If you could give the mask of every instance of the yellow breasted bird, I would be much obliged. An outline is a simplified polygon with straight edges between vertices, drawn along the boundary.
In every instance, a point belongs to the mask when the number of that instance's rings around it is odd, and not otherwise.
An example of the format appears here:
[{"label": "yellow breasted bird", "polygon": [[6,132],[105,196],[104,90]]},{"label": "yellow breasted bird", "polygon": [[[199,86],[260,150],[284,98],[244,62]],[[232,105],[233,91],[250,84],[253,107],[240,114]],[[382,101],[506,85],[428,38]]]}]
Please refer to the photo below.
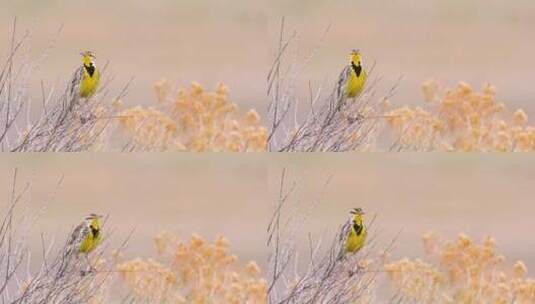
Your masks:
[{"label": "yellow breasted bird", "polygon": [[[93,213],[87,216],[84,221],[77,226],[72,232],[66,245],[64,255],[58,270],[57,275],[58,279],[71,272],[77,264],[81,255],[84,255],[86,260],[90,267],[90,271],[94,270],[89,260],[88,254],[97,248],[102,240],[102,234],[100,220],[102,217]],[[82,275],[84,275],[86,271],[82,271]]]},{"label": "yellow breasted bird", "polygon": [[354,208],[350,213],[350,218],[348,222],[345,227],[344,234],[346,238],[345,243],[345,253],[355,253],[359,251],[365,244],[367,233],[367,229],[364,224],[363,217],[364,213],[361,208]]},{"label": "yellow breasted bird", "polygon": [[65,113],[71,112],[79,102],[80,98],[88,99],[94,95],[97,90],[100,83],[100,72],[95,64],[96,57],[94,53],[90,51],[86,51],[79,53],[82,57],[82,65],[74,72],[68,92],[69,94],[64,101],[64,107]]},{"label": "yellow breasted bird", "polygon": [[101,242],[102,238],[101,226],[100,222],[101,216],[93,213],[86,217],[84,221],[76,227],[72,233],[69,241],[68,246],[73,253],[80,254],[87,254],[94,250]]},{"label": "yellow breasted bird", "polygon": [[363,90],[366,82],[367,76],[367,72],[364,70],[362,56],[359,50],[352,50],[349,57],[350,61],[348,65],[344,68],[339,78],[337,88],[337,94],[338,100],[345,99],[354,98],[358,97]]},{"label": "yellow breasted bird", "polygon": [[82,57],[82,66],[75,71],[72,81],[71,92],[72,95],[77,95],[77,97],[88,98],[94,95],[97,90],[100,83],[100,72],[98,69],[95,61],[96,59],[95,53],[89,51],[85,51],[80,53]]}]

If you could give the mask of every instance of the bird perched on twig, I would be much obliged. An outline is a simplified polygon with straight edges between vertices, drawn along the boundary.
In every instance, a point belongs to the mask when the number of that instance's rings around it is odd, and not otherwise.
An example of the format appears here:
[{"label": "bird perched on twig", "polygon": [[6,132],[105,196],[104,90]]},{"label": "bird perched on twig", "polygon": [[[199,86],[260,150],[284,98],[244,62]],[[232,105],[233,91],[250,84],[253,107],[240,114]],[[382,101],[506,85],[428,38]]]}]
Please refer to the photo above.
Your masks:
[{"label": "bird perched on twig", "polygon": [[338,102],[342,102],[347,99],[354,98],[358,97],[363,90],[367,77],[367,73],[365,69],[364,71],[362,56],[359,50],[352,50],[349,57],[350,61],[348,65],[344,68],[339,77],[337,87],[337,98]]},{"label": "bird perched on twig", "polygon": [[101,227],[100,220],[102,216],[92,213],[85,218],[84,222],[80,223],[73,231],[70,238],[68,243],[68,247],[72,248],[78,254],[87,254],[94,250],[100,243],[102,239]]},{"label": "bird perched on twig", "polygon": [[93,51],[85,51],[81,53],[83,65],[76,71],[75,76],[73,81],[79,82],[79,92],[80,97],[85,98],[89,98],[94,95],[97,89],[100,82],[100,72],[96,65],[96,57]]},{"label": "bird perched on twig", "polygon": [[101,243],[102,237],[101,227],[100,220],[102,216],[92,213],[86,217],[84,221],[77,226],[73,231],[67,244],[67,250],[70,255],[74,254],[77,258],[80,254],[84,254],[87,257],[88,254],[97,248],[97,246]]},{"label": "bird perched on twig", "polygon": [[345,253],[355,253],[362,249],[365,243],[367,234],[367,229],[364,224],[363,217],[364,213],[361,208],[355,208],[350,211],[350,218],[348,222],[344,227],[343,235],[345,236]]},{"label": "bird perched on twig", "polygon": [[72,79],[69,92],[71,97],[67,100],[66,109],[70,111],[77,104],[79,99],[82,98],[88,99],[94,95],[100,83],[100,72],[96,65],[96,57],[94,52],[90,51],[86,51],[79,53],[82,57],[82,65],[75,72]]},{"label": "bird perched on twig", "polygon": [[80,255],[84,255],[91,269],[93,269],[89,261],[88,254],[96,249],[102,240],[102,233],[100,220],[102,216],[92,213],[86,217],[84,221],[77,226],[72,232],[67,242],[61,266],[58,273],[58,277],[62,276],[77,262]]},{"label": "bird perched on twig", "polygon": [[100,220],[102,216],[92,213],[86,217],[84,221],[77,226],[73,231],[69,240],[67,246],[71,249],[77,254],[81,253],[86,255],[97,248],[100,243],[102,239],[102,234],[100,228]]}]

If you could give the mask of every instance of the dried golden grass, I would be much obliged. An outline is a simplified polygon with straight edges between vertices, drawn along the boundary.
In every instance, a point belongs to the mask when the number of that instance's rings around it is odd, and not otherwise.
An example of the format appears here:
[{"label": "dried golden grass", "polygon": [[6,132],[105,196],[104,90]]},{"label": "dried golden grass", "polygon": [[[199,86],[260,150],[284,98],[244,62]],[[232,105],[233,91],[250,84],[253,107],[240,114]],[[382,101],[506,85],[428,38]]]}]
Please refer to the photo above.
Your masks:
[{"label": "dried golden grass", "polygon": [[428,81],[423,84],[422,89],[426,104],[426,108],[404,106],[387,112],[386,117],[387,127],[399,140],[400,150],[439,151],[535,151],[535,127],[528,125],[528,117],[521,108],[511,113],[503,103],[497,101],[494,87],[488,84],[483,86],[481,92],[476,91],[468,84],[461,82],[453,89],[444,91],[436,81]]},{"label": "dried golden grass", "polygon": [[388,278],[405,299],[421,303],[535,303],[535,280],[527,276],[527,269],[523,261],[518,261],[511,267],[507,267],[504,256],[497,254],[494,239],[487,237],[480,243],[475,242],[465,235],[461,233],[455,241],[441,241],[434,233],[428,233],[423,235],[423,243],[429,262],[418,259],[413,260],[406,258],[393,262],[385,264],[385,270]]},{"label": "dried golden grass", "polygon": [[119,126],[126,136],[128,141],[132,141],[136,149],[155,151],[194,151],[198,152],[211,151],[252,152],[266,150],[268,133],[266,128],[260,124],[260,117],[255,110],[250,110],[242,115],[236,104],[229,100],[227,88],[221,83],[213,93],[205,91],[201,85],[194,82],[188,90],[181,89],[173,95],[171,85],[166,81],[159,81],[154,86],[158,104],[157,108],[137,106],[120,111]]},{"label": "dried golden grass", "polygon": [[118,263],[117,268],[123,281],[137,301],[156,303],[267,303],[267,282],[260,277],[260,270],[255,262],[250,262],[243,267],[238,265],[236,256],[230,253],[228,241],[223,237],[219,237],[212,245],[196,234],[192,236],[189,242],[184,242],[166,232],[156,235],[155,242],[158,255],[157,259],[146,259],[138,258]]},{"label": "dried golden grass", "polygon": [[[503,103],[497,101],[494,87],[486,85],[478,92],[469,85],[462,82],[450,90],[444,90],[436,81],[428,81],[421,86],[426,105],[422,107],[411,107],[407,106],[391,109],[389,101],[385,100],[381,105],[386,124],[386,133],[394,136],[392,142],[386,142],[387,146],[400,150],[429,151],[477,151],[482,152],[535,151],[535,127],[529,125],[526,113],[521,108],[510,112]],[[181,89],[174,93],[170,84],[166,81],[159,81],[154,85],[158,106],[152,107],[135,106],[124,110],[120,101],[114,104],[119,116],[119,127],[123,140],[131,143],[134,150],[157,151],[230,151],[234,152],[251,151],[266,151],[269,131],[261,124],[260,115],[253,109],[243,113],[229,100],[227,90],[222,84],[213,92],[206,92],[201,85],[193,83],[189,89]],[[373,134],[372,142],[378,143],[382,133],[375,126],[366,134]],[[357,132],[347,137],[347,141],[359,141],[363,135]],[[367,149],[381,150],[376,146]]]}]

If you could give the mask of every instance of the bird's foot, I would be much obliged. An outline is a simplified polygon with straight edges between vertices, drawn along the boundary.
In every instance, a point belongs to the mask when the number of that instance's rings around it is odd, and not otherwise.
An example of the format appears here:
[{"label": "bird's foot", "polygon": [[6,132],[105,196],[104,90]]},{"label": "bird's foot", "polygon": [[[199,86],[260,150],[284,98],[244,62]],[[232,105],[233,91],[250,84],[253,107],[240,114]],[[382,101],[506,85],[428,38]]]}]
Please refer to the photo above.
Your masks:
[{"label": "bird's foot", "polygon": [[82,125],[92,120],[96,119],[96,115],[92,113],[88,113],[90,114],[84,115],[85,116],[80,115],[80,122]]},{"label": "bird's foot", "polygon": [[360,265],[358,265],[356,270],[349,270],[348,273],[349,277],[351,277],[356,274],[357,274],[365,269],[366,268]]},{"label": "bird's foot", "polygon": [[82,277],[92,273],[96,272],[96,268],[95,268],[92,266],[89,267],[89,268],[85,270],[81,270],[80,273]]},{"label": "bird's foot", "polygon": [[363,121],[366,118],[360,113],[355,114],[357,115],[351,116],[347,116],[347,120],[349,124],[359,123]]}]

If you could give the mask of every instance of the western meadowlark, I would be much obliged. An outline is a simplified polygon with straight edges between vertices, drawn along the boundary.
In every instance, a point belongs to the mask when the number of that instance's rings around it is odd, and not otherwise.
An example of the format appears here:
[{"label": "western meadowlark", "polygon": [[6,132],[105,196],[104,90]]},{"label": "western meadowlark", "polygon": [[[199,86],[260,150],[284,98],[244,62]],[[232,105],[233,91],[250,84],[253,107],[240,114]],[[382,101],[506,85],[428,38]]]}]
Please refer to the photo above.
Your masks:
[{"label": "western meadowlark", "polygon": [[361,54],[359,50],[352,50],[350,54],[350,60],[349,64],[345,67],[339,77],[337,88],[337,97],[339,101],[351,98],[355,98],[359,96],[363,89],[367,78],[367,73],[363,67],[363,63]]},{"label": "western meadowlark", "polygon": [[91,51],[86,51],[79,53],[82,57],[82,66],[76,70],[72,78],[70,89],[70,97],[66,106],[68,110],[71,110],[81,97],[87,99],[94,95],[100,83],[100,72],[96,66],[96,55]]},{"label": "western meadowlark", "polygon": [[78,78],[76,82],[79,82],[79,93],[80,97],[84,98],[88,98],[94,95],[97,89],[100,82],[100,73],[95,63],[96,57],[94,53],[90,51],[86,51],[81,53],[83,65],[77,70],[75,77]]},{"label": "western meadowlark", "polygon": [[346,224],[344,228],[345,244],[345,253],[355,253],[359,251],[364,245],[366,240],[367,233],[367,229],[363,221],[363,217],[364,213],[361,208],[354,208],[350,213],[350,219]]},{"label": "western meadowlark", "polygon": [[[77,226],[72,232],[66,246],[62,261],[58,273],[58,278],[69,272],[75,264],[76,266],[81,253],[85,256],[87,262],[90,267],[90,272],[94,269],[89,261],[88,254],[97,248],[97,246],[101,243],[102,237],[101,225],[100,222],[101,216],[92,213],[86,217],[84,221]],[[86,274],[83,270],[81,274]]]},{"label": "western meadowlark", "polygon": [[81,254],[87,255],[97,247],[100,243],[102,239],[100,220],[101,216],[92,213],[86,217],[84,221],[75,228],[72,233],[69,241],[67,245],[72,253]]}]

